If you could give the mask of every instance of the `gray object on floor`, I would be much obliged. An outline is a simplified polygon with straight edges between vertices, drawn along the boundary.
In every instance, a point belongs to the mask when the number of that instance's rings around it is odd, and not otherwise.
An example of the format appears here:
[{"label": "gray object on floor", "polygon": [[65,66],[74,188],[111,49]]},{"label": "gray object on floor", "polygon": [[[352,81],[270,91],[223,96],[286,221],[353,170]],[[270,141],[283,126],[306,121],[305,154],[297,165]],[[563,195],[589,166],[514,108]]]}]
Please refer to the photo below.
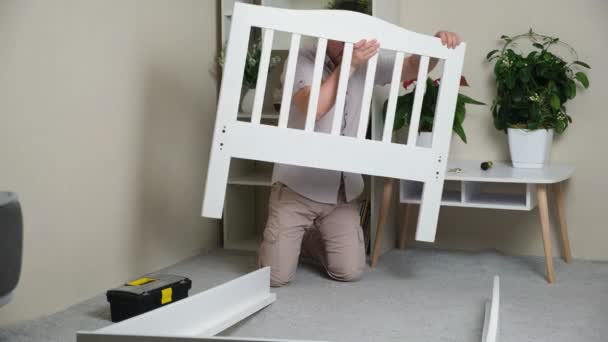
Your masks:
[{"label": "gray object on floor", "polygon": [[17,285],[20,277],[23,242],[23,230],[21,209],[16,194],[9,192],[0,192],[0,307],[7,304],[11,299],[12,294]]},{"label": "gray object on floor", "polygon": [[[556,258],[555,265],[558,276],[555,284],[548,285],[543,278],[544,259],[539,257],[521,257],[505,256],[492,251],[476,253],[417,249],[403,251],[395,250],[385,255],[377,268],[366,271],[362,280],[355,283],[341,283],[329,280],[318,270],[302,264],[292,285],[274,290],[277,295],[277,302],[222,334],[228,336],[241,336],[342,341],[425,341],[480,341],[484,313],[483,308],[494,273],[501,276],[500,334],[501,342],[515,342],[530,341],[538,342],[605,341],[608,334],[608,262],[575,261],[567,265]],[[109,306],[101,293],[92,299],[50,316],[0,329],[0,341],[75,341],[76,330],[95,330],[110,324]],[[247,273],[255,268],[255,256],[249,254],[215,251],[185,261],[159,272],[177,274],[189,277],[193,282],[192,294],[205,290]]]}]

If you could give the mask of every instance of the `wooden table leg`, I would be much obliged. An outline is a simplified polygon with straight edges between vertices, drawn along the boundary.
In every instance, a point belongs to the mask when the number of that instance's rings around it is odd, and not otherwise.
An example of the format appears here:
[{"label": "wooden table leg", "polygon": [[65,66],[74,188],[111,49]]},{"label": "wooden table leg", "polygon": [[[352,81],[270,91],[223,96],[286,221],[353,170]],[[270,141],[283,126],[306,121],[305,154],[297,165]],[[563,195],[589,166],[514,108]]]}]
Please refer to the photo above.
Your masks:
[{"label": "wooden table leg", "polygon": [[548,211],[547,190],[547,186],[544,184],[538,184],[537,187],[538,207],[540,216],[542,236],[544,245],[545,258],[547,273],[547,280],[549,283],[553,283],[555,279],[553,266],[552,259],[552,252],[550,232],[550,224]]},{"label": "wooden table leg", "polygon": [[565,207],[563,191],[561,183],[555,183],[553,187],[556,199],[557,213],[559,221],[560,229],[560,233],[562,245],[563,255],[564,260],[568,263],[570,263],[572,259],[568,231],[565,211]]},{"label": "wooden table leg", "polygon": [[392,197],[394,179],[385,179],[383,191],[382,201],[380,205],[375,238],[371,259],[371,267],[375,267],[377,263],[380,253],[383,237],[384,227],[390,206],[390,201]]},{"label": "wooden table leg", "polygon": [[403,203],[402,205],[403,211],[403,218],[400,226],[399,237],[398,248],[401,249],[405,249],[407,238],[407,234],[408,226],[410,219],[412,209],[411,205],[407,203]]}]

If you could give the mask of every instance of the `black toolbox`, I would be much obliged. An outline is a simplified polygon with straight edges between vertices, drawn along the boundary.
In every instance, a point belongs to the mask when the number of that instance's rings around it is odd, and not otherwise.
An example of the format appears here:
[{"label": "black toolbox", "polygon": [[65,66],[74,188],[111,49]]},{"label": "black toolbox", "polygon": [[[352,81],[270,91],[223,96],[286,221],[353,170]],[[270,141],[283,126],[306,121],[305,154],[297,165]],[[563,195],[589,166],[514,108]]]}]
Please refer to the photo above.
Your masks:
[{"label": "black toolbox", "polygon": [[185,277],[159,274],[134,280],[120,287],[107,291],[106,295],[111,307],[111,318],[112,322],[118,322],[188,297],[188,292],[191,287],[191,280]]}]

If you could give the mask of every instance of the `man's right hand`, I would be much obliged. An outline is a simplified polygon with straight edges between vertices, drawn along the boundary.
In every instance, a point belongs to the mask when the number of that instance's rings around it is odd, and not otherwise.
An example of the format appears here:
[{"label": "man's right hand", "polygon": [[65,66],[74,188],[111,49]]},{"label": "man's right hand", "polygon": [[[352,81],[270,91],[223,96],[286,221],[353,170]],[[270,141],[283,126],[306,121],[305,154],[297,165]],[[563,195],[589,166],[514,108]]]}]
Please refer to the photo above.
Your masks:
[{"label": "man's right hand", "polygon": [[371,58],[378,53],[380,45],[375,39],[368,41],[363,39],[354,44],[352,57],[351,64],[351,69],[355,69],[367,62]]}]

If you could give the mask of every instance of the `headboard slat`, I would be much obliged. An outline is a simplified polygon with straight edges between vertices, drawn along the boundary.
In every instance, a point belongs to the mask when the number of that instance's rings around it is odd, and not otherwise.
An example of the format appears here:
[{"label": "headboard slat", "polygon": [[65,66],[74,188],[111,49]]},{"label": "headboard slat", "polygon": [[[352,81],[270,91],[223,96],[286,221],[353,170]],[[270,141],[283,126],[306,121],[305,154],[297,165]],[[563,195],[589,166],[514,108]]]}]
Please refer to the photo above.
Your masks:
[{"label": "headboard slat", "polygon": [[343,120],[346,91],[348,87],[348,83],[353,50],[353,44],[349,43],[345,43],[343,53],[338,86],[336,99],[334,107],[334,115],[331,133],[333,135],[340,135],[342,123]]},{"label": "headboard slat", "polygon": [[421,112],[424,96],[426,89],[426,83],[428,71],[429,60],[429,56],[421,56],[420,59],[419,68],[417,78],[416,88],[414,96],[414,101],[412,109],[409,127],[408,137],[407,144],[414,146],[416,145],[417,138],[418,134]]},{"label": "headboard slat", "polygon": [[254,102],[253,106],[251,122],[255,124],[259,124],[261,120],[261,114],[263,105],[267,78],[273,41],[274,30],[268,29],[264,29],[264,32],[262,44],[262,48],[258,72]]},{"label": "headboard slat", "polygon": [[312,83],[310,93],[305,126],[305,131],[314,131],[314,127],[318,110],[318,101],[324,66],[327,44],[327,39],[319,38],[318,40]]},{"label": "headboard slat", "polygon": [[403,66],[404,52],[398,51],[395,56],[393,71],[386,114],[382,139],[383,142],[391,142],[395,116],[398,93],[401,86],[401,78]]},{"label": "headboard slat", "polygon": [[369,120],[370,108],[371,100],[373,91],[376,68],[378,60],[378,53],[368,60],[365,81],[362,99],[361,108],[358,127],[357,138],[361,139],[365,139],[365,137]]},{"label": "headboard slat", "polygon": [[289,114],[291,107],[292,93],[297,62],[299,51],[301,35],[297,34],[292,34],[291,41],[285,74],[285,78],[283,84],[283,91],[278,126],[280,128],[286,128],[288,123]]}]

